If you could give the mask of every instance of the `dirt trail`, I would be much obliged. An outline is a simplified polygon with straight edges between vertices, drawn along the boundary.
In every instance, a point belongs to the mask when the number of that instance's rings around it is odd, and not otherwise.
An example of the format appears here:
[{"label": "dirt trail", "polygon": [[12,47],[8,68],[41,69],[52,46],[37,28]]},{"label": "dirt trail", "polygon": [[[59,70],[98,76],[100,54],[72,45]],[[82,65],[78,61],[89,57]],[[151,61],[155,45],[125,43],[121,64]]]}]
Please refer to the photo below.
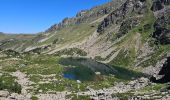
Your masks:
[{"label": "dirt trail", "polygon": [[27,89],[33,88],[29,85],[33,84],[33,82],[29,80],[29,77],[28,79],[26,74],[19,71],[20,70],[17,71],[12,73],[11,75],[18,78],[16,79],[18,80],[16,80],[18,84],[20,84],[22,88],[21,93],[23,95],[27,95]]}]

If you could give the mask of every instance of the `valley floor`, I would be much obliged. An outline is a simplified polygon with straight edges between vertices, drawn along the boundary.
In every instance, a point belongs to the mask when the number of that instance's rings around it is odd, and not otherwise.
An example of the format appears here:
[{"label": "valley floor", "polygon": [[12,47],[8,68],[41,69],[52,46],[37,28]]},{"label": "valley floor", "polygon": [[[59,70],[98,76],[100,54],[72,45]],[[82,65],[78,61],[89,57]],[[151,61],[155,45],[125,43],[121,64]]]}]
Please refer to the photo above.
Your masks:
[{"label": "valley floor", "polygon": [[[126,70],[117,67],[113,67],[114,71],[113,74],[108,75],[93,71],[92,72],[87,68],[81,69],[83,65],[77,70],[75,65],[80,63],[75,60],[74,63],[69,63],[70,59],[64,60],[60,57],[48,55],[32,55],[25,54],[21,55],[5,55],[1,56],[0,61],[0,100],[9,100],[13,99],[20,100],[38,100],[36,99],[43,100],[64,100],[68,99],[77,100],[91,100],[89,99],[98,100],[127,100],[125,99],[134,100],[141,100],[146,99],[150,100],[151,99],[166,100],[170,99],[170,91],[167,90],[168,84],[159,84],[153,83],[144,75],[140,73],[129,73],[129,75],[126,73],[117,74],[117,71]],[[68,79],[64,77],[64,73],[77,75],[81,76],[74,79]],[[65,61],[65,65],[62,64],[62,61]],[[75,72],[78,70],[80,73]]]}]

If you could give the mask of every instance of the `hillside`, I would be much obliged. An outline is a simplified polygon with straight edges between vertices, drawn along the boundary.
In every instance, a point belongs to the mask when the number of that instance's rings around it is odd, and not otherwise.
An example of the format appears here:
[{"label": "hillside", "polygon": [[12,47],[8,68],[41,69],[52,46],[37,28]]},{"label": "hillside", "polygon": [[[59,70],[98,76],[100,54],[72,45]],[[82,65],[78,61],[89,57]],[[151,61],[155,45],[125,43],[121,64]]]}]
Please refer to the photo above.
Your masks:
[{"label": "hillside", "polygon": [[[66,18],[61,22],[52,26],[43,32],[32,35],[26,35],[19,34],[12,35],[0,33],[0,90],[6,92],[7,96],[1,96],[3,93],[0,92],[0,98],[21,98],[28,99],[32,98],[32,100],[39,98],[41,100],[49,99],[52,100],[61,100],[70,99],[74,100],[78,99],[83,100],[90,100],[88,99],[101,100],[141,100],[145,99],[148,100],[152,99],[165,100],[170,100],[170,87],[169,83],[170,69],[170,9],[170,0],[112,0],[111,2],[85,10],[80,11],[74,18]],[[14,92],[17,92],[16,97],[14,97]],[[11,81],[15,83],[13,87]],[[3,81],[8,82],[4,85]],[[80,95],[77,99],[76,95]]]}]

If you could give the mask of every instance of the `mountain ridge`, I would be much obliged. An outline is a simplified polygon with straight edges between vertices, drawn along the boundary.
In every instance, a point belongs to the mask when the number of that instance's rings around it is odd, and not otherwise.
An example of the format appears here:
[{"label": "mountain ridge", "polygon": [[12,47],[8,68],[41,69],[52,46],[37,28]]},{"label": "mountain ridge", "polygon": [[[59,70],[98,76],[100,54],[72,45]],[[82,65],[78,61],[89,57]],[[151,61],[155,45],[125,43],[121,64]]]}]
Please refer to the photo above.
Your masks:
[{"label": "mountain ridge", "polygon": [[[50,28],[45,31],[45,32],[49,32],[57,30],[61,28],[66,27],[70,25],[79,24],[85,22],[89,22],[92,20],[88,18],[92,18],[93,20],[103,15],[106,15],[107,14],[116,8],[118,7],[115,7],[123,3],[126,0],[113,0],[111,1],[110,2],[103,5],[94,7],[89,10],[82,10],[76,14],[76,16],[72,18],[64,18],[59,24],[55,24],[50,27]],[[97,8],[97,12],[96,10]]]}]

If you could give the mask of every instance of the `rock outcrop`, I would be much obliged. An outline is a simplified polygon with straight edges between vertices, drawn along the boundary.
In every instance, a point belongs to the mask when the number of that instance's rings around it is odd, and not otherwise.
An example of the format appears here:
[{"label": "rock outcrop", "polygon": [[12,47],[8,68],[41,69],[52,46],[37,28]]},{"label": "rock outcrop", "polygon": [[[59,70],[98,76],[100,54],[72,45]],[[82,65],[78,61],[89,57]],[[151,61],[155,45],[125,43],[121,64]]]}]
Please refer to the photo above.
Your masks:
[{"label": "rock outcrop", "polygon": [[[96,90],[90,89],[87,91],[83,92],[79,92],[78,95],[89,95],[92,100],[120,100],[121,97],[120,97],[116,95],[118,93],[119,94],[128,92],[132,90],[137,90],[149,85],[150,83],[149,79],[142,77],[136,80],[130,81],[129,83],[125,84],[121,82],[114,84],[116,85],[107,89],[103,88],[105,89]],[[111,94],[115,94],[115,96],[113,95]]]},{"label": "rock outcrop", "polygon": [[70,25],[72,25],[84,23],[90,22],[95,20],[107,14],[108,14],[124,2],[126,0],[114,0],[106,4],[101,6],[97,6],[89,10],[83,10],[78,13],[77,13],[76,17],[70,18],[66,18],[61,22],[58,24],[56,24],[52,26],[47,30],[45,31],[47,32],[51,32],[61,29]]},{"label": "rock outcrop", "polygon": [[164,76],[160,79],[155,81],[158,82],[163,83],[170,82],[170,57],[168,57],[166,62],[164,63],[162,68],[160,72],[159,71],[159,75],[163,75]]},{"label": "rock outcrop", "polygon": [[9,92],[7,91],[0,91],[0,97],[8,97],[9,96]]},{"label": "rock outcrop", "polygon": [[97,32],[102,33],[107,29],[105,28],[107,28],[113,25],[114,24],[121,24],[123,20],[124,21],[128,16],[129,18],[131,13],[132,15],[132,13],[140,15],[144,13],[148,10],[147,7],[146,0],[127,0],[121,7],[114,11],[106,17],[98,27]]},{"label": "rock outcrop", "polygon": [[164,7],[165,6],[170,4],[170,0],[153,0],[153,4],[151,8],[152,11],[157,11],[163,9]]},{"label": "rock outcrop", "polygon": [[154,82],[159,83],[165,83],[170,82],[170,77],[169,79],[170,75],[170,57],[167,57],[166,60],[162,60],[165,62],[163,63],[158,63],[159,67],[158,65],[158,70],[157,74],[156,74],[150,79]]},{"label": "rock outcrop", "polygon": [[156,21],[154,25],[155,31],[153,34],[153,37],[157,39],[157,41],[161,44],[170,44],[170,16],[169,12],[170,14],[170,9],[165,9],[164,12],[159,12],[159,14],[157,15],[159,15],[157,20]]},{"label": "rock outcrop", "polygon": [[140,23],[140,19],[138,18],[131,18],[129,19],[128,19],[124,21],[123,21],[121,25],[118,33],[117,34],[117,38],[119,38],[127,33],[129,33],[127,32],[136,26]]}]

